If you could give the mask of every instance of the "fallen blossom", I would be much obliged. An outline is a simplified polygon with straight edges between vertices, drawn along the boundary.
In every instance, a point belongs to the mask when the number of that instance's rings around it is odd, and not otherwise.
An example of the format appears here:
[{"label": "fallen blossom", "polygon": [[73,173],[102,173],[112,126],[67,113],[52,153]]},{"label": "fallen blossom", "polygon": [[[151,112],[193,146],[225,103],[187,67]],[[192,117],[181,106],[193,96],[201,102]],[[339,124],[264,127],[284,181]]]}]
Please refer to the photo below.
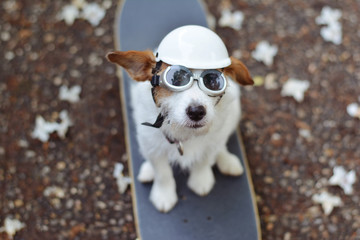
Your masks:
[{"label": "fallen blossom", "polygon": [[313,195],[312,200],[316,203],[321,204],[325,214],[326,215],[332,214],[331,213],[334,208],[334,207],[338,207],[343,205],[342,201],[340,198],[340,197],[332,195],[329,193],[325,191],[320,194],[317,194]]},{"label": "fallen blossom", "polygon": [[62,110],[59,115],[61,122],[58,126],[56,130],[58,135],[63,139],[64,139],[69,127],[72,126],[73,123],[72,122],[68,115],[68,112],[66,110]]},{"label": "fallen blossom", "polygon": [[356,117],[360,119],[360,106],[356,103],[352,103],[348,105],[347,108],[347,113],[352,117]]},{"label": "fallen blossom", "polygon": [[116,182],[118,187],[119,192],[122,194],[125,192],[128,186],[131,182],[131,178],[129,177],[124,176],[122,172],[123,172],[124,167],[123,164],[119,163],[116,163],[114,169],[113,173],[113,177],[116,178]]},{"label": "fallen blossom", "polygon": [[106,12],[105,9],[96,3],[91,3],[86,5],[85,5],[82,10],[82,15],[81,13],[82,18],[87,20],[88,21],[89,21],[92,26],[97,26],[104,17]]},{"label": "fallen blossom", "polygon": [[231,12],[229,9],[223,9],[221,13],[221,17],[219,20],[219,26],[224,27],[230,27],[236,30],[240,30],[244,19],[244,14],[240,11],[236,11],[232,13]]},{"label": "fallen blossom", "polygon": [[62,9],[59,15],[59,19],[65,21],[68,25],[72,25],[76,19],[81,18],[86,20],[93,26],[97,26],[105,16],[106,12],[105,8],[109,8],[109,4],[111,7],[111,2],[107,1],[104,2],[103,7],[96,3],[87,3],[86,0],[73,0],[71,4],[65,5]]},{"label": "fallen blossom", "polygon": [[271,45],[266,41],[260,41],[256,47],[255,51],[252,52],[252,57],[258,61],[262,61],[265,65],[270,66],[273,64],[273,59],[276,55],[278,51],[278,47],[275,45]]},{"label": "fallen blossom", "polygon": [[4,226],[0,228],[0,232],[6,232],[7,235],[12,239],[16,232],[20,230],[25,227],[25,224],[20,222],[19,220],[6,217],[4,222]]},{"label": "fallen blossom", "polygon": [[305,80],[300,80],[292,78],[290,78],[283,86],[281,93],[282,96],[290,96],[294,97],[295,100],[299,102],[302,102],[304,98],[304,94],[307,89],[308,89],[310,85],[309,81]]},{"label": "fallen blossom", "polygon": [[77,85],[70,88],[69,88],[66,86],[61,86],[59,92],[59,98],[60,100],[64,100],[68,101],[72,103],[78,102],[80,99],[79,95],[81,91],[81,87]]},{"label": "fallen blossom", "polygon": [[47,187],[43,192],[43,195],[46,197],[51,197],[64,198],[65,196],[65,192],[62,188],[55,186],[51,186]]},{"label": "fallen blossom", "polygon": [[340,23],[335,23],[330,25],[322,27],[320,31],[320,33],[324,40],[331,42],[332,42],[337,45],[341,44],[342,42],[342,28]]},{"label": "fallen blossom", "polygon": [[60,112],[59,116],[61,120],[61,122],[60,123],[54,122],[46,122],[42,116],[37,116],[36,119],[36,125],[31,135],[34,138],[36,138],[43,142],[47,142],[49,139],[51,133],[56,132],[61,138],[65,138],[66,133],[69,127],[72,126],[72,122],[70,119],[66,110],[64,110]]},{"label": "fallen blossom", "polygon": [[36,119],[36,126],[33,132],[32,131],[32,136],[33,138],[37,138],[43,142],[49,141],[48,140],[49,138],[49,134],[55,131],[56,131],[57,127],[58,127],[58,123],[54,122],[55,123],[50,122],[46,122],[43,117],[39,116],[37,116]]},{"label": "fallen blossom", "polygon": [[315,20],[317,24],[322,25],[328,25],[322,27],[320,33],[324,40],[327,41],[332,42],[337,45],[341,44],[342,42],[342,27],[340,22],[339,21],[342,15],[341,11],[337,9],[333,9],[327,6],[322,9],[321,13],[322,14],[315,19]]},{"label": "fallen blossom", "polygon": [[356,179],[356,175],[354,170],[352,170],[348,172],[341,166],[335,166],[333,172],[334,172],[332,177],[329,180],[329,184],[331,185],[335,185],[339,186],[344,190],[345,194],[349,195],[353,193],[353,189],[352,185],[355,183]]},{"label": "fallen blossom", "polygon": [[337,9],[333,9],[328,6],[324,6],[321,12],[321,15],[316,18],[315,20],[317,24],[325,24],[329,25],[339,21],[342,15],[342,13],[341,11]]},{"label": "fallen blossom", "polygon": [[72,25],[76,19],[80,17],[80,13],[78,8],[76,6],[69,4],[71,5],[66,5],[63,7],[59,17],[60,17],[60,20],[64,20],[67,25]]}]

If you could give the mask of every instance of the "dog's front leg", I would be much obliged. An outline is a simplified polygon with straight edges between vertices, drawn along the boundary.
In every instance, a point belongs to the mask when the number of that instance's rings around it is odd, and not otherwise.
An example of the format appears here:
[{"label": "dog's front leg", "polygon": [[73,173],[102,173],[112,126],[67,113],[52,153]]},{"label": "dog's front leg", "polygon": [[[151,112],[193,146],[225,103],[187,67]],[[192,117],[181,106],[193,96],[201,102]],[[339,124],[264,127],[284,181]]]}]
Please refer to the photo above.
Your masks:
[{"label": "dog's front leg", "polygon": [[231,153],[224,146],[224,149],[218,153],[216,161],[217,166],[221,173],[225,175],[235,176],[239,176],[243,174],[244,170],[238,157],[235,155]]},{"label": "dog's front leg", "polygon": [[213,187],[215,183],[215,179],[210,162],[208,161],[202,161],[204,162],[196,163],[191,167],[190,171],[190,175],[187,184],[190,189],[197,194],[201,196],[205,196],[206,195],[210,192]]},{"label": "dog's front leg", "polygon": [[153,167],[154,171],[154,180],[150,195],[150,199],[153,204],[159,211],[163,212],[167,212],[172,209],[178,200],[176,192],[176,185],[175,180],[173,176],[172,170],[166,158],[158,158],[150,161]]}]

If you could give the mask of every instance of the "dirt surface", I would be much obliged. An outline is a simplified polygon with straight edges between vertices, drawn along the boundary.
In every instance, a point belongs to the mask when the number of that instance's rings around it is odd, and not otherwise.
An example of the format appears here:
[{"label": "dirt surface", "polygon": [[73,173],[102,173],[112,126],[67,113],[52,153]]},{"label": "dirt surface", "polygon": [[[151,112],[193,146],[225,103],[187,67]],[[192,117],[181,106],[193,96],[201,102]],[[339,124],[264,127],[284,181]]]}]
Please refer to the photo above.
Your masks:
[{"label": "dirt surface", "polygon": [[[106,14],[98,26],[92,26],[87,20],[79,19],[69,25],[59,19],[59,12],[71,1],[5,0],[0,2],[0,47],[1,51],[0,80],[0,227],[4,225],[6,218],[17,219],[25,226],[14,235],[14,239],[136,239],[130,189],[120,195],[113,175],[114,165],[120,162],[125,166],[124,174],[128,175],[118,80],[115,75],[115,67],[104,59],[106,53],[114,49],[113,24],[117,1],[95,1],[106,8]],[[360,2],[351,0],[340,1],[243,1],[223,2],[206,0],[210,15],[215,22],[215,30],[224,40],[230,52],[239,55],[257,81],[257,86],[244,88],[242,97],[243,109],[243,119],[240,126],[243,136],[256,192],[263,239],[360,239],[360,183],[355,181],[353,194],[346,195],[342,189],[328,184],[335,166],[342,166],[348,171],[354,169],[358,179],[360,171],[360,120],[347,114],[346,108],[351,103],[360,103],[360,29]],[[320,34],[321,26],[314,21],[328,3],[332,9],[341,9],[342,43],[338,45],[324,41]],[[59,113],[66,109],[73,123],[64,139],[53,133],[48,141],[43,142],[32,137],[36,117],[41,116],[47,121],[60,122]],[[302,102],[298,102],[292,97],[282,97],[281,89],[289,78],[308,80],[310,84]],[[272,66],[267,66],[253,58],[251,54],[262,39],[279,47]],[[234,11],[239,10],[245,15],[241,30],[219,26],[218,21],[222,15],[221,10],[226,7]],[[320,205],[313,201],[312,196],[325,191],[341,198],[343,205],[326,215]],[[62,85],[70,87],[78,84],[82,88],[79,102],[72,103],[58,99],[59,90]],[[0,239],[12,239],[6,233],[0,233]],[[57,190],[47,195],[49,189]]]}]

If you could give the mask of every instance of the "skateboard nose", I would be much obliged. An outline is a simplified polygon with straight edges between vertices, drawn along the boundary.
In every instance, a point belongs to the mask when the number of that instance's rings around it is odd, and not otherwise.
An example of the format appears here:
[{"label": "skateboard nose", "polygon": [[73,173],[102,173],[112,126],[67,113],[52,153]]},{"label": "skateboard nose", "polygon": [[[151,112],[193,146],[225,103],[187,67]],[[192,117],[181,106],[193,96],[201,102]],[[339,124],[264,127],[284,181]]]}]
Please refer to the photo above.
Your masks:
[{"label": "skateboard nose", "polygon": [[198,106],[190,106],[186,109],[186,113],[189,118],[194,121],[199,121],[204,118],[205,114],[206,116],[206,111],[205,107],[201,105],[196,105]]}]

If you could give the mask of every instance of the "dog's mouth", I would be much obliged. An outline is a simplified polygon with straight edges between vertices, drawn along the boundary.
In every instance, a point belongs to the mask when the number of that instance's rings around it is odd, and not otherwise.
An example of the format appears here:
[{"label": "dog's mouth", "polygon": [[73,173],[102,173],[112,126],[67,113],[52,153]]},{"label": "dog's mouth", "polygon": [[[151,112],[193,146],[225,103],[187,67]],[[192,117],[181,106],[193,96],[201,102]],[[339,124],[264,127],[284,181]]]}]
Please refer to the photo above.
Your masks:
[{"label": "dog's mouth", "polygon": [[199,129],[204,127],[205,125],[206,124],[198,123],[191,123],[184,126],[186,126],[186,127],[194,129]]}]

